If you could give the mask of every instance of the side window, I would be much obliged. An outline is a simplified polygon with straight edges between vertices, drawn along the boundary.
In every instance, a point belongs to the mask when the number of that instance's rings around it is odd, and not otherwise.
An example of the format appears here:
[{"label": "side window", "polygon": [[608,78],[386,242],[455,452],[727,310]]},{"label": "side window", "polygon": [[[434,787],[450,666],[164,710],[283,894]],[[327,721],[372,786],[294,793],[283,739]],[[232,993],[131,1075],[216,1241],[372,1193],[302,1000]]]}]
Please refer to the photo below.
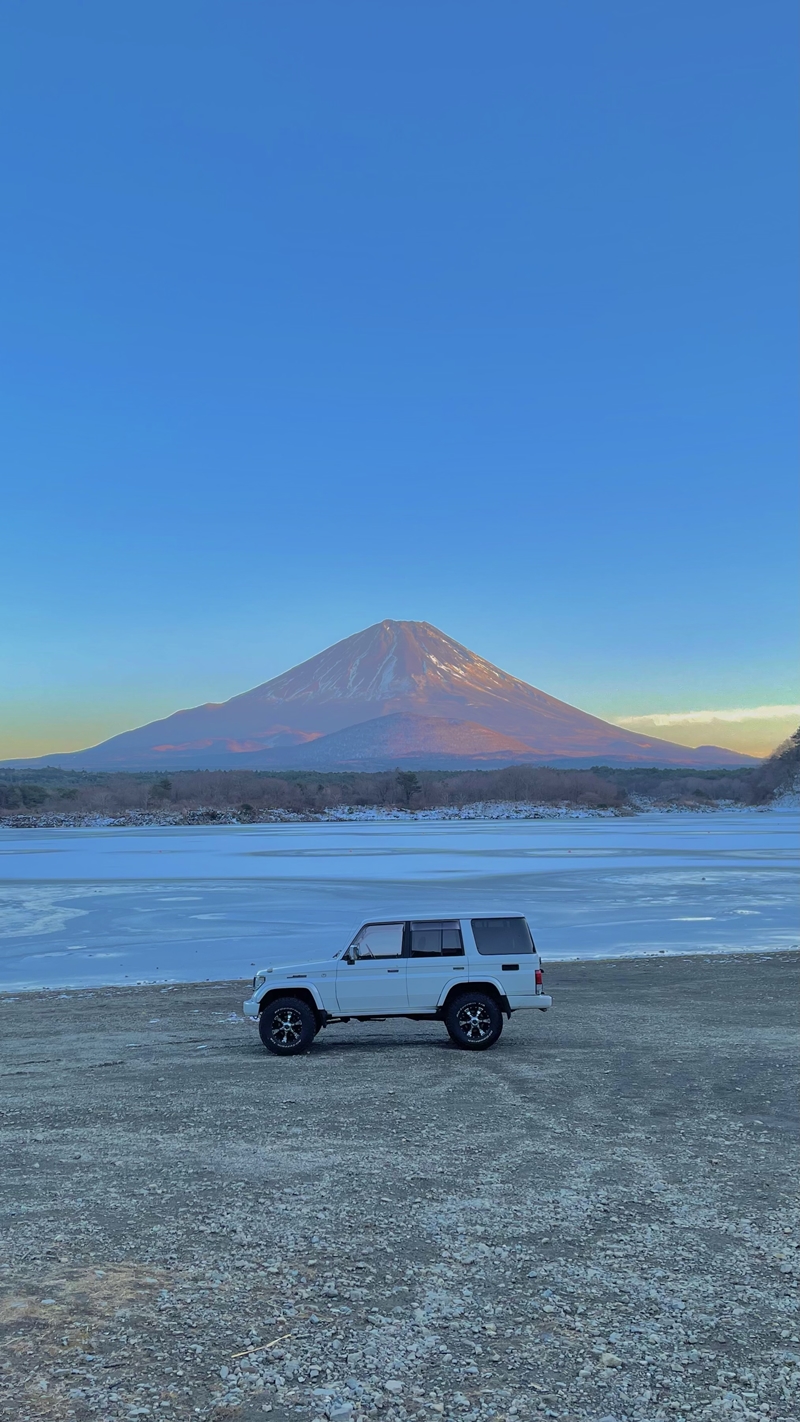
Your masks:
[{"label": "side window", "polygon": [[358,957],[363,958],[385,958],[400,957],[402,952],[404,924],[400,923],[367,925],[360,930],[354,941],[358,948]]},{"label": "side window", "polygon": [[420,921],[410,923],[410,951],[412,957],[431,957],[464,955],[464,951],[459,921]]},{"label": "side window", "polygon": [[527,921],[523,917],[472,919],[472,927],[478,952],[483,955],[505,955],[514,956],[534,953],[534,947]]}]

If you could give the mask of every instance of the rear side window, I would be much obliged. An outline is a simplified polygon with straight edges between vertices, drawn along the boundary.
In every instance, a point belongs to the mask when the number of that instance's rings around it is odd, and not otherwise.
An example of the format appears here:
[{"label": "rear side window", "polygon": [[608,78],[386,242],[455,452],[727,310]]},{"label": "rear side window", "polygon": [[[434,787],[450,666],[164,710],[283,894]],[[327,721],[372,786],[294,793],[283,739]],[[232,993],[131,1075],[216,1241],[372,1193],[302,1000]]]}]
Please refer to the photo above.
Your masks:
[{"label": "rear side window", "polygon": [[484,918],[472,920],[472,927],[478,952],[483,955],[508,955],[533,954],[534,946],[528,925],[524,917],[512,918]]},{"label": "rear side window", "polygon": [[410,924],[410,952],[412,957],[430,957],[463,955],[464,951],[459,921],[417,921]]}]

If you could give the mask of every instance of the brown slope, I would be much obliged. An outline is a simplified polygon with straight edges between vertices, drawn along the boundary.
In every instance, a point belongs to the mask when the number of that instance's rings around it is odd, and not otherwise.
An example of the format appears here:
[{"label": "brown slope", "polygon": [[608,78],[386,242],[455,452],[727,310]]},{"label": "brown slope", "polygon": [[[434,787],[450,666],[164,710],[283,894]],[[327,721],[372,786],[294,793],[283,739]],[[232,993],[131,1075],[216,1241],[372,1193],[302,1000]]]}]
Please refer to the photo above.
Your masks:
[{"label": "brown slope", "polygon": [[526,745],[534,757],[670,765],[730,765],[750,763],[749,758],[715,748],[696,751],[622,729],[583,712],[506,673],[427,623],[386,620],[347,638],[272,680],[224,703],[199,706],[123,734],[81,753],[39,758],[39,762],[92,768],[219,767],[243,764],[265,749],[308,741],[381,716],[401,715],[472,722]]},{"label": "brown slope", "polygon": [[249,767],[327,770],[392,768],[398,765],[426,768],[496,767],[531,761],[531,754],[524,742],[488,729],[476,723],[441,717],[424,717],[394,713],[350,726],[292,749],[268,751],[249,759]]}]

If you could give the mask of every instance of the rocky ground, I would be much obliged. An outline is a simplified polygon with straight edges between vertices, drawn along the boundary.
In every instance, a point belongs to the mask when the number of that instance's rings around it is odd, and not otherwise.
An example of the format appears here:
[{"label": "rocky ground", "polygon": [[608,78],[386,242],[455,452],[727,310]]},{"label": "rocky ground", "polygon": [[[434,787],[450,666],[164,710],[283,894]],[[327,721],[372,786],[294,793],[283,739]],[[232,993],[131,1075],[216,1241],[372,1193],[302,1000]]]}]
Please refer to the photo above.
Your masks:
[{"label": "rocky ground", "polygon": [[642,802],[634,808],[602,809],[565,803],[551,804],[527,802],[497,801],[416,810],[381,806],[341,806],[318,812],[299,812],[277,809],[254,810],[244,815],[238,808],[217,809],[206,807],[187,809],[130,810],[106,814],[95,811],[0,813],[0,828],[97,828],[261,824],[410,822],[425,821],[490,821],[505,820],[615,818],[651,808],[686,809],[708,814],[716,809],[742,808],[727,802],[714,802],[710,805],[664,806]]},{"label": "rocky ground", "polygon": [[376,822],[550,820],[615,819],[653,811],[667,813],[709,815],[719,811],[749,813],[776,808],[800,808],[800,797],[787,795],[765,806],[744,805],[730,800],[704,802],[662,801],[634,795],[620,808],[599,808],[566,802],[557,804],[507,801],[479,802],[462,806],[447,806],[417,810],[392,807],[339,806],[329,810],[303,813],[276,809],[254,811],[246,815],[234,808],[220,809],[207,808],[122,811],[106,814],[95,811],[0,813],[0,828],[10,829],[71,828],[104,828],[317,823],[372,823]]},{"label": "rocky ground", "polygon": [[440,1026],[408,1023],[330,1027],[305,1059],[280,1060],[263,1053],[254,1027],[241,1019],[242,985],[228,984],[23,995],[0,1000],[4,1105],[0,1194],[4,1238],[0,1320],[5,1334],[0,1377],[8,1417],[23,1419],[299,1419],[486,1422],[547,1416],[572,1419],[795,1418],[800,1365],[796,1215],[794,1006],[798,955],[553,964],[546,977],[556,1003],[551,1014],[517,1014],[492,1052],[475,1055],[453,1049]]}]

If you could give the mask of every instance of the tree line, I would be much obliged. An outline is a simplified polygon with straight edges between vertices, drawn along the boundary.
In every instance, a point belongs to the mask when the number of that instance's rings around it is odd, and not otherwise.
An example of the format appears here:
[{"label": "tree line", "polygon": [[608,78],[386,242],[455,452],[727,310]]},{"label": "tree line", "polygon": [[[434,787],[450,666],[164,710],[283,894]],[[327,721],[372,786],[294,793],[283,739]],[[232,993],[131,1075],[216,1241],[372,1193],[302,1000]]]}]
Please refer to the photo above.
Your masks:
[{"label": "tree line", "polygon": [[399,769],[370,772],[270,772],[250,770],[178,771],[167,775],[143,772],[79,772],[46,767],[36,772],[0,768],[0,812],[35,816],[55,812],[119,815],[128,812],[186,811],[233,812],[245,819],[276,811],[313,815],[343,806],[418,809],[458,808],[478,802],[532,803],[624,811],[643,801],[669,806],[729,803],[763,805],[795,779],[800,771],[800,730],[760,767],[703,771],[599,766],[588,769],[565,769],[543,766],[516,766],[493,770],[436,771]]}]

